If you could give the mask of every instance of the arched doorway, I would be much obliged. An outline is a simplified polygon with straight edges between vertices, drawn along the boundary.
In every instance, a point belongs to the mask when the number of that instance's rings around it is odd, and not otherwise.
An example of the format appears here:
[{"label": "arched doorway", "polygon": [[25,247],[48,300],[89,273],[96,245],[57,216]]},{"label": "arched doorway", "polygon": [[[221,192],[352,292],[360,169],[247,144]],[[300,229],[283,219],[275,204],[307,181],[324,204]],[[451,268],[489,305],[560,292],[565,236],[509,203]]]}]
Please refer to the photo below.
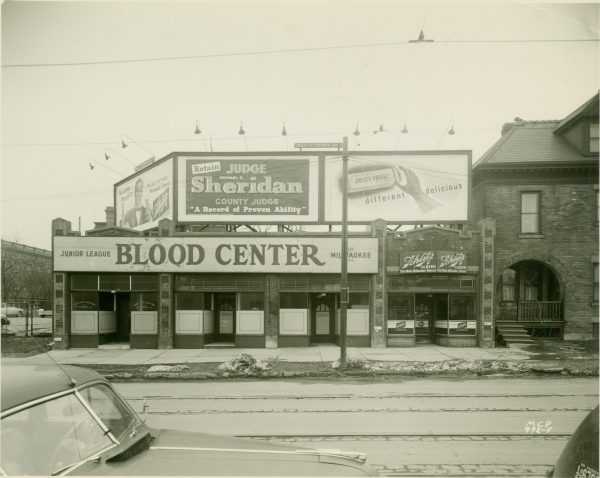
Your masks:
[{"label": "arched doorway", "polygon": [[560,283],[554,271],[549,266],[542,262],[534,260],[524,260],[513,264],[502,272],[498,286],[499,308],[499,321],[516,321],[526,329],[532,335],[538,335],[552,337],[561,337],[563,320]]}]

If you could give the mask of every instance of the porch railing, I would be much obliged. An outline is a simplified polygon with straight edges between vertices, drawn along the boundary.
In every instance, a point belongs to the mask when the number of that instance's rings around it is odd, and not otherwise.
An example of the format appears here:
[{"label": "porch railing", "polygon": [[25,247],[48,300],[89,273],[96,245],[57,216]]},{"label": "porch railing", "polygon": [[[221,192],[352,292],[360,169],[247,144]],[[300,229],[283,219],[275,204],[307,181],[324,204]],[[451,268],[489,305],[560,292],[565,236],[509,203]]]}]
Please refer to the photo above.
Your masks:
[{"label": "porch railing", "polygon": [[518,301],[518,310],[517,319],[524,321],[538,321],[542,322],[547,321],[561,321],[561,301]]}]

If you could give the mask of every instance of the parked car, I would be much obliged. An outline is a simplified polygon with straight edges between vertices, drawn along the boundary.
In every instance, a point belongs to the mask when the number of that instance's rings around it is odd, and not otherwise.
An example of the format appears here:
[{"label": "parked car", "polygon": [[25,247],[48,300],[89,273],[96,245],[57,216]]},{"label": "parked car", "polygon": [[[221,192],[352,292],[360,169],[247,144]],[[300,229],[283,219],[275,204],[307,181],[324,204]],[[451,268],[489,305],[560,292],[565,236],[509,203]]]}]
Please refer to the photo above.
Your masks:
[{"label": "parked car", "polygon": [[10,321],[3,312],[2,314],[1,312],[0,317],[1,321],[1,325],[4,326],[10,325]]},{"label": "parked car", "polygon": [[149,428],[127,403],[102,376],[88,369],[72,366],[57,366],[48,356],[39,356],[32,359],[3,359],[1,365],[1,433],[0,472],[10,475],[85,475],[222,476],[244,475],[265,476],[375,476],[376,472],[365,463],[365,455],[361,453],[293,448],[285,445],[199,433]]},{"label": "parked car", "polygon": [[25,315],[23,309],[21,308],[16,307],[12,306],[7,306],[6,304],[2,304],[0,309],[0,313],[4,314],[7,317],[21,317]]},{"label": "parked car", "polygon": [[52,317],[52,310],[50,309],[45,309],[41,308],[39,309],[38,310],[38,316],[43,318],[48,317]]},{"label": "parked car", "polygon": [[553,469],[547,473],[547,477],[552,478],[598,478],[599,474],[599,406],[589,413],[576,430],[565,446]]}]

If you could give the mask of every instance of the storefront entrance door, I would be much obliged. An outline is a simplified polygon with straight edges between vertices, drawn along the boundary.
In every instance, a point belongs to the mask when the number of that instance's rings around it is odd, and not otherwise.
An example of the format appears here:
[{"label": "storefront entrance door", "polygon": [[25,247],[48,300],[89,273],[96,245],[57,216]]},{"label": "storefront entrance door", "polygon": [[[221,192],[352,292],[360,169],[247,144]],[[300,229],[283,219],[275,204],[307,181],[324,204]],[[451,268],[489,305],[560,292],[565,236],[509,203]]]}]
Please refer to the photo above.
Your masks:
[{"label": "storefront entrance door", "polygon": [[448,294],[441,294],[415,294],[415,338],[417,343],[434,343],[435,321],[447,321],[448,315]]},{"label": "storefront entrance door", "polygon": [[235,293],[230,293],[226,294],[215,294],[214,305],[215,323],[214,325],[215,341],[224,342],[234,342],[235,338],[235,320],[236,302]]},{"label": "storefront entrance door", "polygon": [[335,309],[334,294],[313,294],[311,298],[311,342],[320,343],[333,343],[335,340]]},{"label": "storefront entrance door", "polygon": [[131,311],[130,309],[131,293],[116,293],[116,340],[119,342],[130,342],[131,326]]},{"label": "storefront entrance door", "polygon": [[428,343],[432,342],[433,323],[433,294],[415,294],[415,339],[417,343]]}]

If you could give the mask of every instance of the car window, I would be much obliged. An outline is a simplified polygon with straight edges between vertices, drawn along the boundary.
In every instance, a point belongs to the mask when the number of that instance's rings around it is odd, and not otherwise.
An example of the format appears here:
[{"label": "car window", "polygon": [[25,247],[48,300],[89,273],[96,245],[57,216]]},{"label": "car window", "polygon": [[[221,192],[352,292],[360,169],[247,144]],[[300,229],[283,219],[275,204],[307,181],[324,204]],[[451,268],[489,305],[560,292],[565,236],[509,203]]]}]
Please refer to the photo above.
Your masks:
[{"label": "car window", "polygon": [[125,405],[120,397],[108,386],[104,384],[96,384],[80,391],[81,396],[85,399],[94,411],[114,436],[119,440],[127,430],[138,425],[140,422],[136,415]]},{"label": "car window", "polygon": [[34,406],[3,418],[0,431],[1,447],[1,466],[9,475],[50,475],[61,469],[90,457],[113,444],[100,425],[73,393]]}]

